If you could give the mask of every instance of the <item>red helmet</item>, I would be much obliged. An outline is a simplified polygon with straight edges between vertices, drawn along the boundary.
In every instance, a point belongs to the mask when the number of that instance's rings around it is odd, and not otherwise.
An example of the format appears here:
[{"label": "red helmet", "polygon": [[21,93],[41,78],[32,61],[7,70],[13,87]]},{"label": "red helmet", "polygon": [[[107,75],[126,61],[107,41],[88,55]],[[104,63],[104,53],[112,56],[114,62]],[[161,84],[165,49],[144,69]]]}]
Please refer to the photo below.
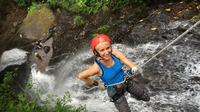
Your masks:
[{"label": "red helmet", "polygon": [[95,47],[101,42],[111,42],[111,41],[110,37],[104,34],[99,34],[95,36],[91,41],[91,47],[93,52],[95,52]]}]

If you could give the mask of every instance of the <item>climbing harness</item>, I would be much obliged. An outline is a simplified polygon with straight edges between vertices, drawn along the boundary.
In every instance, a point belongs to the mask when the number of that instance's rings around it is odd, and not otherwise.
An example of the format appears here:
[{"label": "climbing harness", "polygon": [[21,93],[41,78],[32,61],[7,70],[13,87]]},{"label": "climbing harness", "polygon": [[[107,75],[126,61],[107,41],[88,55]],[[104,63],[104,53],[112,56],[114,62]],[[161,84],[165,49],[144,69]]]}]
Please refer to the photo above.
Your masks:
[{"label": "climbing harness", "polygon": [[175,39],[162,49],[157,53],[154,55],[143,64],[138,66],[143,67],[144,66],[152,60],[158,55],[161,53],[170,46],[181,38],[185,35],[195,27],[200,24],[200,20],[198,21],[192,26],[187,30]]},{"label": "climbing harness", "polygon": [[108,93],[111,98],[111,100],[110,98],[111,102],[115,102],[116,101],[122,96],[126,93],[124,92],[128,92],[126,91],[127,85],[126,81],[125,83],[120,84],[120,87],[115,86],[109,87],[108,87],[107,91],[108,89]]},{"label": "climbing harness", "polygon": [[[91,90],[98,89],[100,87],[97,85],[93,85],[92,87],[84,89],[85,90],[81,90],[81,91],[86,92],[93,91]],[[130,74],[130,70],[127,70],[123,72],[126,74],[125,77],[125,83],[129,80]]]},{"label": "climbing harness", "polygon": [[116,85],[107,87],[108,93],[111,98],[111,100],[110,98],[111,102],[113,102],[117,101],[120,97],[128,93],[127,90],[127,85],[132,78],[135,77],[136,73],[134,73],[130,70],[132,69],[127,69],[129,70],[124,70],[124,72],[125,82],[120,84],[118,85],[120,86]]}]

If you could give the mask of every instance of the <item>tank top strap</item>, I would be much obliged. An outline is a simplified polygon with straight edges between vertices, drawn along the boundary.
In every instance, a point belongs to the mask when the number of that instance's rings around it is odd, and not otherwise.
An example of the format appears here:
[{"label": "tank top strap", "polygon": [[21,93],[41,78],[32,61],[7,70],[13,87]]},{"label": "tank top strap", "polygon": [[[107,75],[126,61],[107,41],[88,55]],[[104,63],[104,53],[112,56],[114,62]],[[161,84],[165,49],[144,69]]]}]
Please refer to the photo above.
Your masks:
[{"label": "tank top strap", "polygon": [[[104,70],[108,69],[107,68],[106,66],[101,63],[99,59],[95,58],[95,62],[97,63],[100,68],[102,72],[102,76],[104,74]],[[119,60],[116,56],[112,54],[112,59],[113,59],[115,64],[119,62]]]},{"label": "tank top strap", "polygon": [[102,72],[103,75],[104,73],[104,71],[103,66],[100,61],[96,58],[95,59],[96,64],[97,63],[100,68]]},{"label": "tank top strap", "polygon": [[104,82],[105,85],[109,86],[117,84],[124,82],[124,73],[122,69],[120,68],[122,68],[122,64],[118,58],[116,56],[112,55],[112,58],[114,62],[114,65],[110,67],[107,67],[102,63],[101,62],[97,57],[95,60],[95,61],[98,65],[101,70],[102,70],[102,74],[98,77]]},{"label": "tank top strap", "polygon": [[[99,60],[100,59],[95,58],[95,62],[102,68],[106,67],[106,66],[102,64]],[[112,54],[111,56],[114,61],[115,62],[120,60],[116,57],[116,56]]]},{"label": "tank top strap", "polygon": [[115,63],[117,59],[118,60],[120,59],[118,58],[114,55],[112,53],[112,58],[114,61]]}]

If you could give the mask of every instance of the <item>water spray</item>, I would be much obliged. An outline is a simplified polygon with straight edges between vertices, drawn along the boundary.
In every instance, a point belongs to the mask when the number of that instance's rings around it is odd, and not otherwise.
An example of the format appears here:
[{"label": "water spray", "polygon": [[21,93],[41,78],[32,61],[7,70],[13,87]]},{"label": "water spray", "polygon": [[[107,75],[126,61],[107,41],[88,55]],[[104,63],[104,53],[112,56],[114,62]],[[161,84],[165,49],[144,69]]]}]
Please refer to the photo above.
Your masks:
[{"label": "water spray", "polygon": [[158,55],[161,53],[174,43],[184,36],[195,27],[200,24],[200,20],[198,21],[192,26],[187,30],[175,39],[172,41],[162,49],[157,53],[147,60],[144,64],[138,66],[143,67],[144,66],[152,60]]}]

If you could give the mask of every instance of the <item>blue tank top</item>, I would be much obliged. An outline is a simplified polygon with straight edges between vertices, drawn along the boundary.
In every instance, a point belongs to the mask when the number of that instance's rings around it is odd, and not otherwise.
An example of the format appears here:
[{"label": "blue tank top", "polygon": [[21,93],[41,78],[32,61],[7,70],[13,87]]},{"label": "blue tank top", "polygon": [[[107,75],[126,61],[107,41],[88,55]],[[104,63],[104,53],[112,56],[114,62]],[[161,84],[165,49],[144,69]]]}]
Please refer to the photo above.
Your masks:
[{"label": "blue tank top", "polygon": [[125,76],[124,72],[122,68],[123,65],[122,64],[118,58],[113,55],[112,54],[112,58],[114,61],[114,65],[110,67],[108,67],[103,64],[98,60],[97,59],[95,60],[97,64],[98,64],[102,71],[102,75],[100,76],[99,76],[102,81],[104,82],[105,86],[111,86],[122,83],[125,81],[124,75]]}]

